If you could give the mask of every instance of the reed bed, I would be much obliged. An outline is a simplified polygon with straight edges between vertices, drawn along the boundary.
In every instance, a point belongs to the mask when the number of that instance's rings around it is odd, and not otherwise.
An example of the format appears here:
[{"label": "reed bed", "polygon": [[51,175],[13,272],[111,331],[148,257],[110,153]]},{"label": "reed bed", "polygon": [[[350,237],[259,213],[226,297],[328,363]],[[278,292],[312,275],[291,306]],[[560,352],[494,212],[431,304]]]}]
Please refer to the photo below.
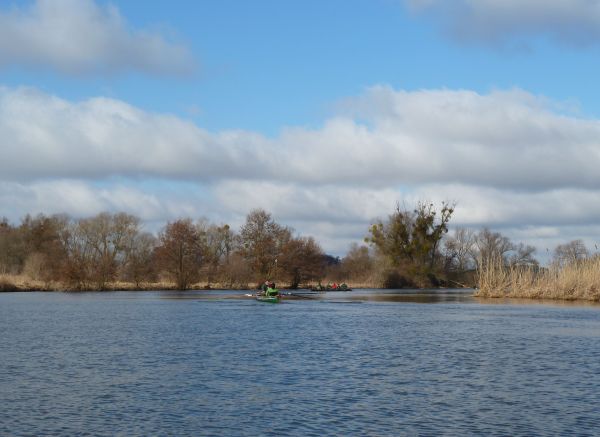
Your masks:
[{"label": "reed bed", "polygon": [[592,258],[576,261],[563,266],[555,265],[548,268],[528,267],[506,267],[500,262],[489,262],[479,270],[478,275],[479,288],[474,296],[495,298],[510,297],[519,298],[577,300],[600,301],[600,257],[596,256]]},{"label": "reed bed", "polygon": [[58,284],[35,280],[24,275],[0,274],[0,292],[17,291],[53,291]]},{"label": "reed bed", "polygon": [[[71,284],[54,281],[43,281],[34,279],[24,274],[17,275],[5,274],[0,274],[0,292],[47,291],[150,291],[177,290],[176,283],[164,280],[156,282],[143,282],[137,284],[133,282],[117,281],[107,283],[102,290],[93,282],[82,284]],[[257,284],[238,285],[225,284],[212,282],[209,284],[205,282],[199,282],[190,285],[189,290],[228,289],[235,289],[244,290],[257,288]]]}]

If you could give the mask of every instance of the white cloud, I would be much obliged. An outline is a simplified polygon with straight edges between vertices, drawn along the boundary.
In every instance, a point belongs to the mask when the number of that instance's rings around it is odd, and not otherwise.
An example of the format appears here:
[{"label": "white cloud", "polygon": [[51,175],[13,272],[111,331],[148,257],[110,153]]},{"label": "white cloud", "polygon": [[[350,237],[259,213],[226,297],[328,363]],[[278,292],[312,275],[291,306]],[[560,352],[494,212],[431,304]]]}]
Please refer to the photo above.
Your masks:
[{"label": "white cloud", "polygon": [[369,224],[379,218],[383,219],[391,213],[398,202],[401,207],[412,208],[418,201],[433,201],[438,207],[443,202],[458,202],[450,225],[478,229],[485,226],[500,231],[514,240],[536,246],[542,259],[547,258],[544,250],[573,239],[584,239],[590,248],[600,241],[600,190],[563,189],[540,192],[519,192],[482,187],[451,184],[438,185],[430,184],[421,185],[409,190],[405,189],[327,186],[303,186],[298,184],[278,182],[226,181],[216,186],[215,195],[219,205],[225,210],[241,215],[253,208],[260,207],[272,212],[276,219],[295,228],[302,233],[315,236],[331,253],[343,254],[352,242],[360,242],[367,234]]},{"label": "white cloud", "polygon": [[[150,113],[117,100],[100,98],[73,103],[35,90],[0,88],[0,200],[5,209],[0,214],[15,218],[27,212],[65,212],[80,216],[107,210],[122,210],[134,213],[149,221],[160,222],[184,215],[209,218],[238,225],[249,210],[260,206],[272,212],[276,219],[320,240],[326,249],[340,254],[351,241],[361,241],[372,219],[390,214],[397,201],[411,208],[418,200],[455,201],[459,204],[452,223],[472,227],[490,226],[520,237],[525,230],[533,235],[529,242],[557,241],[577,230],[591,233],[600,216],[600,121],[566,113],[559,103],[520,90],[494,91],[484,95],[464,90],[399,91],[381,86],[341,103],[339,112],[317,129],[289,128],[273,139],[249,131],[208,132],[191,122],[170,115]],[[592,233],[578,236],[592,242]]]},{"label": "white cloud", "polygon": [[0,11],[0,65],[21,65],[48,68],[71,74],[111,73],[134,70],[160,74],[188,74],[194,69],[194,59],[186,47],[168,41],[161,35],[155,32],[131,29],[115,7],[98,5],[92,0],[37,0],[26,8],[13,8]]},{"label": "white cloud", "polygon": [[104,211],[124,211],[141,217],[154,232],[167,221],[180,217],[208,217],[215,222],[228,222],[236,228],[242,224],[244,216],[253,208],[261,207],[271,212],[278,222],[292,227],[301,234],[314,236],[329,253],[343,254],[352,242],[361,242],[367,233],[369,224],[390,214],[397,203],[410,208],[422,199],[432,201],[438,205],[443,201],[457,201],[458,205],[451,224],[476,229],[486,226],[499,231],[513,239],[535,245],[542,251],[572,239],[583,238],[591,248],[598,243],[600,224],[600,191],[560,190],[544,192],[516,192],[471,186],[451,185],[423,185],[411,190],[331,186],[304,186],[294,183],[246,181],[240,180],[224,181],[209,189],[212,194],[207,196],[202,193],[208,188],[200,183],[159,189],[132,181],[111,182],[96,186],[88,182],[77,180],[56,180],[26,183],[12,182],[0,182],[0,205],[10,205],[10,209],[0,212],[15,221],[27,213],[67,213],[76,217],[85,217]]},{"label": "white cloud", "polygon": [[9,209],[0,212],[0,216],[7,216],[12,220],[17,220],[27,214],[53,214],[66,213],[75,217],[84,217],[94,215],[104,211],[121,211],[136,215],[148,222],[160,222],[188,216],[200,217],[204,212],[201,208],[203,197],[200,190],[185,190],[186,193],[160,190],[145,189],[136,185],[135,181],[103,183],[100,187],[86,181],[69,179],[60,179],[25,183],[0,181],[0,205],[10,205]]},{"label": "white cloud", "polygon": [[364,96],[344,102],[344,113],[327,121],[319,130],[289,129],[273,140],[256,133],[241,131],[209,132],[188,121],[169,115],[149,113],[118,100],[99,98],[74,103],[30,89],[0,89],[0,171],[4,179],[69,178],[103,178],[108,176],[157,177],[184,180],[212,181],[230,178],[295,182],[311,185],[326,184],[388,187],[402,184],[449,183],[528,190],[546,190],[565,187],[600,189],[600,121],[562,114],[553,102],[520,90],[496,91],[484,95],[462,90],[396,91],[387,87],[373,87]]},{"label": "white cloud", "polygon": [[600,44],[600,1],[596,0],[405,0],[409,7],[414,10],[432,13],[454,37],[460,40],[482,42],[492,44],[523,41],[529,37],[548,36],[561,42],[576,45]]}]

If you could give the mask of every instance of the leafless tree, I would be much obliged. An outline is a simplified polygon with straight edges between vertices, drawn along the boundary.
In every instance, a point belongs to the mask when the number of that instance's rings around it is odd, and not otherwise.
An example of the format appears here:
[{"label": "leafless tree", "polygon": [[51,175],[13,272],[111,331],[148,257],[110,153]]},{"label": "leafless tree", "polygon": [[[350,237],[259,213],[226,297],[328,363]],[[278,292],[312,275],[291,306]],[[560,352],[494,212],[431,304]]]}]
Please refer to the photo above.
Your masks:
[{"label": "leafless tree", "polygon": [[581,239],[577,239],[564,244],[559,245],[555,248],[553,256],[553,261],[560,266],[576,262],[589,257],[589,252],[584,243]]},{"label": "leafless tree", "polygon": [[450,269],[459,273],[462,273],[475,267],[475,261],[473,258],[473,254],[475,242],[475,236],[472,230],[464,228],[456,228],[451,236],[446,238],[445,243],[446,258],[449,264]]},{"label": "leafless tree", "polygon": [[202,266],[204,255],[204,249],[202,244],[202,240],[197,228],[190,219],[181,219],[166,225],[159,235],[159,244],[156,250],[156,254],[158,265],[174,279],[178,289],[183,290],[188,289],[190,285],[199,280],[200,267]]},{"label": "leafless tree", "polygon": [[228,224],[218,225],[212,224],[205,220],[200,220],[197,226],[204,247],[205,257],[204,269],[206,276],[207,282],[209,286],[216,278],[222,266],[227,264],[232,253],[236,246],[236,235]]},{"label": "leafless tree", "polygon": [[131,245],[128,249],[127,261],[122,267],[122,271],[124,279],[134,283],[139,289],[143,282],[152,282],[156,280],[156,272],[154,260],[154,252],[158,242],[155,236],[148,232],[144,232],[136,235],[131,241]]},{"label": "leafless tree", "polygon": [[356,281],[364,281],[371,275],[374,264],[374,259],[372,256],[368,247],[363,245],[359,246],[358,244],[353,243],[345,257],[342,259],[340,269],[344,278],[344,279]]},{"label": "leafless tree", "polygon": [[515,246],[508,237],[504,236],[498,232],[491,232],[488,228],[484,228],[475,235],[472,256],[478,266],[486,265],[490,262],[501,262],[504,264],[508,264],[508,257],[510,252],[515,250]]},{"label": "leafless tree", "polygon": [[296,288],[302,283],[322,279],[324,271],[324,263],[323,252],[321,248],[312,237],[299,237],[289,239],[284,245],[277,261],[278,268],[283,275],[289,282],[291,288]]},{"label": "leafless tree", "polygon": [[520,243],[514,246],[514,250],[508,261],[511,266],[528,267],[537,267],[540,263],[535,259],[534,254],[536,250],[535,246],[527,245]]},{"label": "leafless tree", "polygon": [[256,275],[256,280],[261,280],[265,278],[270,278],[274,271],[275,267],[275,260],[279,257],[284,245],[291,239],[291,230],[276,223],[270,214],[260,208],[249,213],[243,226],[240,231],[240,237],[241,245],[240,250],[243,256],[247,259]]},{"label": "leafless tree", "polygon": [[105,289],[108,283],[115,279],[119,266],[126,264],[129,253],[129,249],[133,246],[133,242],[139,231],[139,218],[123,213],[112,214],[108,213],[102,213],[97,216],[79,221],[79,232],[84,239],[90,250],[90,267],[92,279],[100,290]]},{"label": "leafless tree", "polygon": [[232,288],[246,288],[253,279],[254,274],[248,261],[240,252],[233,252],[220,267],[220,275],[222,283],[225,285]]}]

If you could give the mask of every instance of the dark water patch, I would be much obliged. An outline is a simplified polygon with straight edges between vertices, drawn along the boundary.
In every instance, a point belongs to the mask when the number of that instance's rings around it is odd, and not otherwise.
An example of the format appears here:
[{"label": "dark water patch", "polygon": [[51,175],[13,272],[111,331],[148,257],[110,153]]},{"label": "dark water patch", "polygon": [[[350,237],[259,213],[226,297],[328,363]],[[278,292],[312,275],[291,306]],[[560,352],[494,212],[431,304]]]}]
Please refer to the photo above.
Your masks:
[{"label": "dark water patch", "polygon": [[9,294],[0,296],[0,435],[364,435],[594,435],[600,425],[600,381],[600,311],[595,307],[499,304],[489,305],[476,301],[438,300],[434,306],[396,300],[360,299],[359,291],[311,300],[290,300],[278,305],[268,305],[249,299],[231,299],[240,292],[147,293]]}]

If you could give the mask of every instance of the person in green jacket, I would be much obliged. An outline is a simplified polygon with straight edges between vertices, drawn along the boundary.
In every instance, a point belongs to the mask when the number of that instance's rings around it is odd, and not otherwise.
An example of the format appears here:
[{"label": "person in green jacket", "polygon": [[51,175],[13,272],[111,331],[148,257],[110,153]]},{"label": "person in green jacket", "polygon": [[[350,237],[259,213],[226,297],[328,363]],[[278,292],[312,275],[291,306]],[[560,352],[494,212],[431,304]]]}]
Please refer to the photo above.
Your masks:
[{"label": "person in green jacket", "polygon": [[266,281],[264,285],[264,291],[266,296],[276,296],[278,295],[278,291],[275,287],[275,283],[271,281]]}]

